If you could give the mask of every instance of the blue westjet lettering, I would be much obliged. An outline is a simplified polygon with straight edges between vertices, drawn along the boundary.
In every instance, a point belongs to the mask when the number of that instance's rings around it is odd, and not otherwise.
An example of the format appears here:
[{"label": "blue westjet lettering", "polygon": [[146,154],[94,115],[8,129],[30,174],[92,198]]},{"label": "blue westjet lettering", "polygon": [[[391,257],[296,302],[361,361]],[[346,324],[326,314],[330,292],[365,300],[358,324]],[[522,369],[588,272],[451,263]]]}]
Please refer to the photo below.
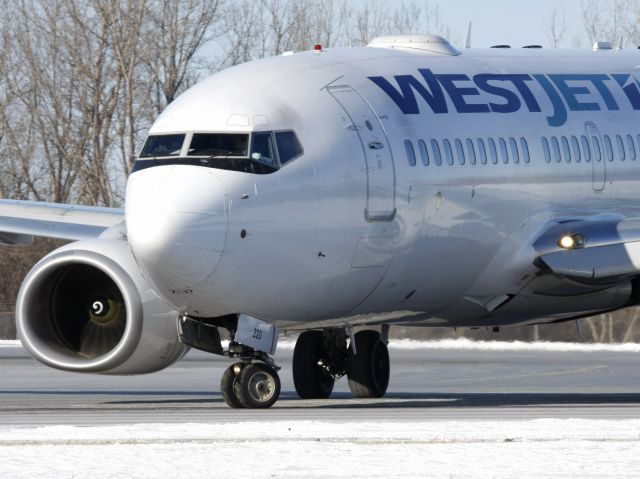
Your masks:
[{"label": "blue westjet lettering", "polygon": [[[611,90],[611,86],[621,89],[633,110],[640,110],[640,83],[632,74],[478,74],[471,78],[464,74],[435,74],[429,69],[419,69],[420,78],[413,75],[397,75],[393,77],[396,85],[382,76],[367,77],[385,92],[404,114],[421,114],[421,106],[418,99],[422,98],[433,113],[442,114],[449,112],[449,103],[459,113],[513,113],[525,108],[530,112],[541,113],[543,110],[538,100],[544,98],[550,105],[549,114],[545,117],[549,126],[558,127],[566,123],[569,112],[610,110],[615,111],[620,110],[620,106]],[[486,93],[494,96],[490,101],[482,102]]]}]

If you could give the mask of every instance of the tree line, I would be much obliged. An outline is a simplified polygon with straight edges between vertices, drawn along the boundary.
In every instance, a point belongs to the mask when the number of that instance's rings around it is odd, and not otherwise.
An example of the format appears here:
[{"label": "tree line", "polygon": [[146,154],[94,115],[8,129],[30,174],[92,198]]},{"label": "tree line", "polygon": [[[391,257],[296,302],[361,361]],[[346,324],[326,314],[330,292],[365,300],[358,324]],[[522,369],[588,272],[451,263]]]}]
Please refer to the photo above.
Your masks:
[{"label": "tree line", "polygon": [[340,0],[22,0],[0,3],[0,167],[0,196],[110,206],[122,204],[125,181],[150,125],[160,112],[183,91],[204,75],[240,63],[289,51],[307,50],[318,42],[326,46],[364,44],[376,35],[395,32],[415,33],[425,29],[447,34],[437,8],[415,2],[401,2],[391,8],[381,0],[358,3]]},{"label": "tree line", "polygon": [[640,47],[640,0],[581,0],[581,14],[578,20],[578,30],[571,30],[567,22],[567,15],[560,2],[555,3],[549,13],[543,28],[550,46],[554,48],[562,46],[584,47],[593,45],[597,41],[608,41],[615,47],[621,38],[624,44],[632,48]]}]

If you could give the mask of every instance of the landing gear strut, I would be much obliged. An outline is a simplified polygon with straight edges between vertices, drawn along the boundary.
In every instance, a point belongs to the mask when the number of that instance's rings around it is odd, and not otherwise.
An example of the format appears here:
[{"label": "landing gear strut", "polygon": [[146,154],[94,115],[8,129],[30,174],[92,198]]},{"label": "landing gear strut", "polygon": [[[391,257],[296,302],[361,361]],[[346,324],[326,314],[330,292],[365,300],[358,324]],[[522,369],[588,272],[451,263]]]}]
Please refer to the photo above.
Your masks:
[{"label": "landing gear strut", "polygon": [[322,331],[318,330],[307,331],[300,334],[294,350],[293,361],[293,377],[296,391],[302,399],[325,399],[331,394],[335,381],[344,375],[348,377],[349,387],[355,398],[380,398],[386,393],[390,374],[390,364],[387,346],[377,331],[369,330],[360,331],[353,336],[351,345],[347,346],[347,335],[343,329],[327,329]]},{"label": "landing gear strut", "polygon": [[[178,320],[178,332],[182,342],[198,349],[240,360],[227,369],[221,378],[221,392],[224,400],[231,408],[268,408],[276,402],[280,393],[281,385],[278,373],[279,369],[269,355],[275,352],[278,337],[277,328],[272,324],[244,315],[232,315],[214,318],[199,318],[181,315]],[[227,329],[233,339],[229,344],[228,349],[224,350],[221,342],[219,328]]]}]

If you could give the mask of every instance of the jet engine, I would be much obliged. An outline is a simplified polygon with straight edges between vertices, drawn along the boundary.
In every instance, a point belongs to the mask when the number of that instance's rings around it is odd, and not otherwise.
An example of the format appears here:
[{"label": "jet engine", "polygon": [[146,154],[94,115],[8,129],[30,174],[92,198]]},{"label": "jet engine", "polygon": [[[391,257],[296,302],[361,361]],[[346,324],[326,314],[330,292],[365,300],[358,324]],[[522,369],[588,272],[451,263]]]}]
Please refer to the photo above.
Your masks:
[{"label": "jet engine", "polygon": [[151,288],[141,274],[127,243],[120,238],[101,238],[72,243],[55,250],[37,263],[24,280],[17,299],[16,316],[18,335],[24,346],[34,358],[52,367],[70,371],[121,374],[147,373],[167,367],[182,356],[188,348],[178,340],[176,321],[179,314]]}]

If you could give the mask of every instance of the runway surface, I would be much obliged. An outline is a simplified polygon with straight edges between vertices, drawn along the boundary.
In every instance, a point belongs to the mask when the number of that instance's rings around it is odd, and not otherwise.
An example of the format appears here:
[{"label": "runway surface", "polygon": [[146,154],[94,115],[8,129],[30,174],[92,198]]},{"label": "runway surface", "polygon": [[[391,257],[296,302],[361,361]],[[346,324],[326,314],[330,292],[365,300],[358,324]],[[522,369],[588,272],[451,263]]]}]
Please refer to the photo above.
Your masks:
[{"label": "runway surface", "polygon": [[523,420],[544,418],[621,419],[640,419],[640,353],[620,351],[488,350],[468,348],[444,349],[426,347],[413,349],[391,348],[392,374],[388,393],[383,399],[357,400],[351,398],[345,378],[338,382],[331,398],[319,401],[303,401],[296,397],[291,375],[292,347],[282,348],[276,358],[281,367],[282,391],[280,399],[271,410],[233,410],[224,405],[219,392],[220,378],[229,361],[199,352],[190,352],[185,359],[163,371],[147,375],[124,377],[67,373],[48,368],[27,357],[21,346],[0,346],[0,426],[77,425],[97,425],[147,423],[217,423],[294,420],[333,422],[402,421],[448,421]]}]

